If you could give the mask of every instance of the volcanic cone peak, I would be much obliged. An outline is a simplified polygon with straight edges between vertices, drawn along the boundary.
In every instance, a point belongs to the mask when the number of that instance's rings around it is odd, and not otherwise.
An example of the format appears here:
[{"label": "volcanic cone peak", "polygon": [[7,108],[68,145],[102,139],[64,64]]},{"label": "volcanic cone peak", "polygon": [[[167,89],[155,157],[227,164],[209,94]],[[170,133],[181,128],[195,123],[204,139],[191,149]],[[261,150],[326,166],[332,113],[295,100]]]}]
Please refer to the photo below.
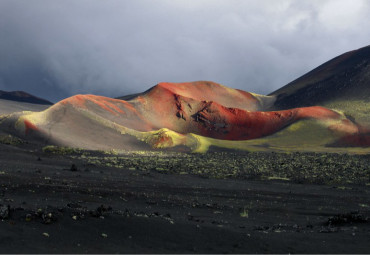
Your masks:
[{"label": "volcanic cone peak", "polygon": [[264,96],[237,89],[233,89],[217,83],[209,81],[198,81],[194,82],[176,83],[163,82],[159,83],[142,94],[136,94],[135,97],[129,97],[132,101],[140,97],[163,97],[172,95],[173,96],[179,96],[199,101],[213,101],[226,107],[238,108],[252,111],[263,110],[273,103],[275,100],[275,96]]}]

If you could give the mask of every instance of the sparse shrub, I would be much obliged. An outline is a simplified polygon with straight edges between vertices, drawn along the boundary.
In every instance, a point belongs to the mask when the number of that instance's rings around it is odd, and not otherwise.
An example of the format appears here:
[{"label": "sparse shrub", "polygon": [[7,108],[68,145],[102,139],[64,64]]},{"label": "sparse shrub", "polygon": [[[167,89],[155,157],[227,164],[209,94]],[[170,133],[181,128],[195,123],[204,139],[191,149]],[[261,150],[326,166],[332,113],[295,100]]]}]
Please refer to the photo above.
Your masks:
[{"label": "sparse shrub", "polygon": [[[205,154],[200,154],[169,152],[136,151],[138,152],[123,152],[119,155],[99,154],[95,156],[82,154],[78,157],[87,161],[91,164],[102,166],[106,166],[145,172],[154,171],[165,174],[192,174],[203,178],[256,180],[283,181],[298,183],[310,183],[332,185],[346,185],[350,184],[363,185],[370,183],[370,172],[369,155],[354,155],[329,153],[325,154],[319,153],[277,153],[259,152],[247,153],[225,152],[212,152]],[[73,153],[75,149],[69,149],[54,147],[49,147],[48,151],[63,153]]]},{"label": "sparse shrub", "polygon": [[25,142],[21,139],[17,137],[15,137],[11,135],[0,135],[0,143],[10,145],[19,145],[24,143]]},{"label": "sparse shrub", "polygon": [[79,153],[83,150],[69,147],[62,147],[51,145],[49,145],[42,148],[42,149],[44,153],[50,153],[54,154],[67,155]]},{"label": "sparse shrub", "polygon": [[242,213],[240,213],[240,216],[244,218],[248,218],[249,216],[249,212],[246,208],[245,206],[244,209]]}]

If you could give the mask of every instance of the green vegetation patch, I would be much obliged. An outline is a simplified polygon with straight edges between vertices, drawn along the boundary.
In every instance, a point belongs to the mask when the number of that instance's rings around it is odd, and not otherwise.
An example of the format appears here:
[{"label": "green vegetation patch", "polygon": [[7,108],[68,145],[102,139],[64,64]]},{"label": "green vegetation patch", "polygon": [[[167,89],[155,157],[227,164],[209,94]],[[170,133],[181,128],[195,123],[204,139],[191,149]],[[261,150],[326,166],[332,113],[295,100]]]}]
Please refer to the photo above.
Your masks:
[{"label": "green vegetation patch", "polygon": [[51,145],[50,145],[43,147],[42,150],[45,153],[49,153],[63,155],[79,154],[83,151],[82,149],[67,147],[63,147]]},{"label": "green vegetation patch", "polygon": [[0,143],[10,145],[19,145],[25,143],[22,139],[15,137],[11,135],[0,135]]}]

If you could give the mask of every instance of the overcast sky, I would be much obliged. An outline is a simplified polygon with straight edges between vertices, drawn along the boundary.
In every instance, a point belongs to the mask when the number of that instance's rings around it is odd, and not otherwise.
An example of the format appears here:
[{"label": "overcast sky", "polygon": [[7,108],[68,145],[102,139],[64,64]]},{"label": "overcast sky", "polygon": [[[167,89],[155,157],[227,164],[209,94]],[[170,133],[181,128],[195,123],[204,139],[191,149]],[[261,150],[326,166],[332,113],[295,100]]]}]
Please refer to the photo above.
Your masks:
[{"label": "overcast sky", "polygon": [[263,94],[267,94],[295,79],[326,61],[338,55],[370,44],[370,1],[366,0],[179,0],[72,0],[0,0],[0,90],[23,90],[55,102],[68,96],[79,93],[90,93],[114,97],[143,91],[161,81],[178,82],[210,80],[232,87]]}]

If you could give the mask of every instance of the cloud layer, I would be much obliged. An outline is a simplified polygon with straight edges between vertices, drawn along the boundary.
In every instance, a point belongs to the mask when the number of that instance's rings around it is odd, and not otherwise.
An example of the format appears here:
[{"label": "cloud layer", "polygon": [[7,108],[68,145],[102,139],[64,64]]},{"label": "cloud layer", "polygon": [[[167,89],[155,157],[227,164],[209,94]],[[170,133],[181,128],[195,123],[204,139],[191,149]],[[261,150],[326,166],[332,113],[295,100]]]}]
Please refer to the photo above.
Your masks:
[{"label": "cloud layer", "polygon": [[232,87],[258,93],[267,94],[284,85],[320,64],[342,53],[370,44],[370,35],[366,29],[370,24],[370,2],[365,0],[218,0],[160,0],[156,1],[144,0],[99,0],[59,1],[37,0],[28,1],[16,0],[0,0],[0,90],[23,90],[55,101],[77,93],[90,93],[114,97],[142,91],[162,81],[175,82],[210,80]]}]

